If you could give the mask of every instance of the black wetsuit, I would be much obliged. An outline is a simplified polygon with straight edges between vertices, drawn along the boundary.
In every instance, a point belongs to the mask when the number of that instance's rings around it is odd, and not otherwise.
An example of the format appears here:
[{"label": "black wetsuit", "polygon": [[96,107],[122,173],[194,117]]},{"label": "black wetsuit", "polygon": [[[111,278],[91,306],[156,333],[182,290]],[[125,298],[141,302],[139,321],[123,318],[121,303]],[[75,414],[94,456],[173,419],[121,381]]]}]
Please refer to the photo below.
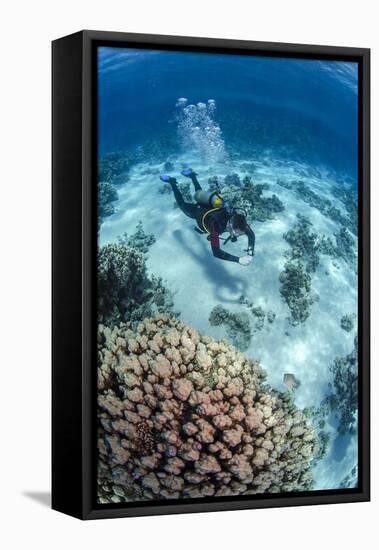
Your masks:
[{"label": "black wetsuit", "polygon": [[[215,257],[228,261],[239,262],[239,257],[229,254],[220,248],[220,240],[219,236],[226,231],[228,223],[230,219],[230,215],[224,207],[220,209],[209,213],[206,217],[206,227],[209,232],[212,251]],[[210,210],[198,204],[189,203],[185,201],[175,181],[171,180],[170,182],[175,198],[180,209],[190,218],[195,219],[200,230],[204,232],[203,220],[204,214]],[[248,238],[248,245],[252,253],[254,252],[255,240],[255,236],[253,231],[247,223],[245,233]],[[190,176],[196,192],[202,189],[197,179],[195,174]]]}]

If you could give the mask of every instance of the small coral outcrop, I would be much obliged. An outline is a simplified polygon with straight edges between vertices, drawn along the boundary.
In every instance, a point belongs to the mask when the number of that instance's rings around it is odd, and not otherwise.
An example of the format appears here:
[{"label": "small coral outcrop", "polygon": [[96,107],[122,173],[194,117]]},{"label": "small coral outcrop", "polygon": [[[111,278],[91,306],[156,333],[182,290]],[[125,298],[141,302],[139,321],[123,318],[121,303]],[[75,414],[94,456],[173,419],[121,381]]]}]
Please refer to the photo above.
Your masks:
[{"label": "small coral outcrop", "polygon": [[98,335],[98,446],[99,450],[98,499],[100,503],[143,500],[230,496],[301,491],[311,489],[313,483],[310,467],[315,445],[313,432],[301,411],[296,408],[290,395],[271,390],[264,382],[265,376],[258,363],[247,358],[226,342],[202,336],[194,329],[166,314],[159,314],[142,322],[133,331],[128,324],[110,329],[100,325]]},{"label": "small coral outcrop", "polygon": [[289,322],[294,326],[304,323],[310,315],[310,308],[313,302],[311,295],[311,276],[306,271],[303,264],[300,260],[293,261],[289,260],[284,264],[284,270],[280,273],[279,280],[281,284],[280,293],[283,299],[288,305],[290,312]]},{"label": "small coral outcrop", "polygon": [[351,433],[355,433],[357,425],[358,393],[358,344],[357,337],[355,337],[354,344],[354,350],[344,357],[337,357],[334,361],[330,369],[333,374],[333,384],[332,386],[333,392],[329,399],[331,410],[335,412],[339,420],[338,430],[340,434]]},{"label": "small coral outcrop", "polygon": [[126,232],[121,236],[118,237],[118,243],[126,246],[131,247],[143,253],[143,254],[147,254],[150,246],[156,242],[155,236],[152,234],[148,234],[144,232],[142,221],[139,221],[136,227],[135,233],[129,236]]},{"label": "small coral outcrop", "polygon": [[98,299],[98,321],[109,326],[113,326],[122,322],[133,321],[138,321],[158,311],[170,311],[174,305],[171,294],[165,287],[161,279],[153,276],[149,277],[146,270],[144,254],[132,247],[121,244],[109,244],[99,248],[97,259],[97,269],[98,277],[97,281]]},{"label": "small coral outcrop", "polygon": [[115,187],[111,184],[107,182],[99,182],[98,187],[98,228],[100,227],[105,218],[115,213],[115,208],[113,203],[118,200],[118,193]]},{"label": "small coral outcrop", "polygon": [[229,311],[221,305],[217,305],[212,310],[209,316],[209,323],[213,326],[225,325],[227,335],[230,339],[233,345],[242,351],[246,350],[249,346],[251,341],[251,329],[249,317],[246,312],[233,313]]}]

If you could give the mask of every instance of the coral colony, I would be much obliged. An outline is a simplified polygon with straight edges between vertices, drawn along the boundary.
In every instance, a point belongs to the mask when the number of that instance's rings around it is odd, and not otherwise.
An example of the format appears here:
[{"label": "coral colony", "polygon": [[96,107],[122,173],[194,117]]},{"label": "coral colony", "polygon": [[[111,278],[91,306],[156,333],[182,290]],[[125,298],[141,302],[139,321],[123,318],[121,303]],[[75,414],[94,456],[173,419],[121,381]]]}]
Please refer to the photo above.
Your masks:
[{"label": "coral colony", "polygon": [[290,396],[273,391],[264,382],[265,375],[257,362],[248,359],[232,346],[205,336],[169,315],[163,314],[144,320],[133,330],[127,326],[112,329],[99,325],[99,454],[99,501],[103,503],[130,500],[161,499],[252,494],[268,491],[276,493],[311,489],[313,481],[310,467],[315,445],[314,431],[307,423],[303,413],[295,407]]},{"label": "coral colony", "polygon": [[[326,150],[312,128],[271,114],[267,105],[248,120],[224,94],[219,101],[195,96],[178,98],[165,118],[141,140],[100,153],[98,172],[98,363],[98,500],[100,504],[208,497],[220,497],[355,487],[357,483],[357,418],[358,396],[357,335],[357,191],[354,177],[315,159],[315,148],[322,158]],[[158,176],[165,173],[177,178],[177,188],[186,202],[195,203],[194,184],[180,173],[192,166],[204,190],[220,194],[230,208],[243,212],[256,237],[254,256],[249,267],[212,257],[211,235],[195,231],[196,222],[182,213],[172,187]],[[244,237],[220,244],[225,252],[241,256],[246,254]],[[125,119],[125,128],[137,133],[139,121],[129,113]],[[150,108],[150,98],[159,99],[158,86],[140,109]],[[100,84],[115,75],[119,69],[100,74]],[[142,62],[154,63],[163,53]]]}]

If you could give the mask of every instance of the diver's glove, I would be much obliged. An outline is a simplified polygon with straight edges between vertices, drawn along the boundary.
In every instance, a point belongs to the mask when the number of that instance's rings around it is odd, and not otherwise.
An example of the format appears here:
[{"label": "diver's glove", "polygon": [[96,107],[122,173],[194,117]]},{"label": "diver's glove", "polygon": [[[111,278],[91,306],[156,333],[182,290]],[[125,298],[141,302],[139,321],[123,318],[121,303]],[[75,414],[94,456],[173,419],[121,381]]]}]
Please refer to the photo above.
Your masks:
[{"label": "diver's glove", "polygon": [[240,257],[238,263],[243,266],[247,266],[251,263],[252,259],[252,256],[248,255]]}]

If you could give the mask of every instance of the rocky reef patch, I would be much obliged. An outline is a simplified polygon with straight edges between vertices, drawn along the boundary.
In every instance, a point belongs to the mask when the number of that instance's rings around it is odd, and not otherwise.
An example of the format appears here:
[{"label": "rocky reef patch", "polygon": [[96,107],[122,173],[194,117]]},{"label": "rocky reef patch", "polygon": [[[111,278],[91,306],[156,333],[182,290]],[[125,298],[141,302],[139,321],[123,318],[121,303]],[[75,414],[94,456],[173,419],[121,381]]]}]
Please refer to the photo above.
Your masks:
[{"label": "rocky reef patch", "polygon": [[342,315],[340,322],[340,324],[341,328],[347,332],[351,332],[353,329],[356,323],[356,314],[347,314],[343,316]]},{"label": "rocky reef patch", "polygon": [[280,293],[283,299],[288,306],[290,311],[289,321],[291,325],[296,326],[306,321],[310,314],[310,309],[314,299],[311,294],[311,275],[316,269],[319,263],[319,257],[317,245],[317,235],[311,231],[312,224],[307,218],[297,213],[297,221],[293,227],[282,236],[291,247],[285,253],[286,260],[283,271],[279,274],[279,280],[281,284]]}]

